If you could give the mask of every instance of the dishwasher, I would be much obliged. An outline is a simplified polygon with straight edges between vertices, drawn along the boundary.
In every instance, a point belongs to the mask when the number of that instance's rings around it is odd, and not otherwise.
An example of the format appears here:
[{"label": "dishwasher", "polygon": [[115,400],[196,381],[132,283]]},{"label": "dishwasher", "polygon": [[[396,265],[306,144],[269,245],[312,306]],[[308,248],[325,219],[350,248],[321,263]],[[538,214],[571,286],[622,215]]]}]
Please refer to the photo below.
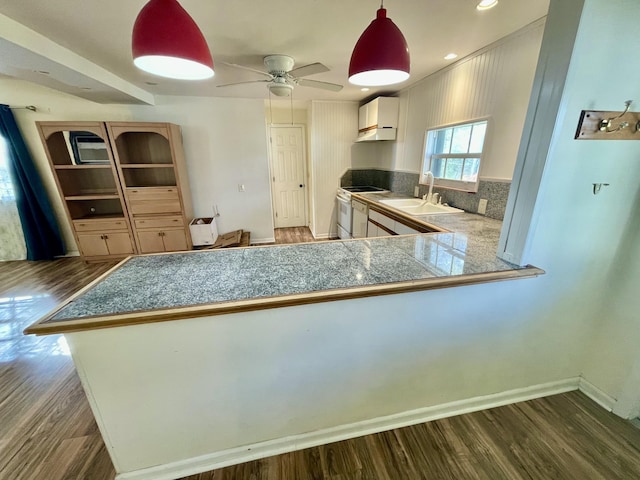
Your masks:
[{"label": "dishwasher", "polygon": [[368,211],[368,206],[366,204],[354,199],[353,198],[351,204],[353,208],[352,225],[352,238],[365,238],[367,235]]}]

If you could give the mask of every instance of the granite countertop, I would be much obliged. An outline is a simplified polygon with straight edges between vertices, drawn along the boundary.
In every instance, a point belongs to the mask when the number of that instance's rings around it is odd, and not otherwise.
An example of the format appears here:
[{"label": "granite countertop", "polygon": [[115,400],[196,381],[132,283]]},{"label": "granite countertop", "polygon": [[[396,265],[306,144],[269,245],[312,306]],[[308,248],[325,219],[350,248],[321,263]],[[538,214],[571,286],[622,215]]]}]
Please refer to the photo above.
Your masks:
[{"label": "granite countertop", "polygon": [[26,330],[26,333],[46,334],[166,320],[276,307],[469,284],[505,279],[536,276],[545,272],[535,267],[519,267],[496,257],[496,248],[500,230],[500,222],[472,214],[425,216],[424,221],[442,226],[452,232],[255,247],[135,256],[125,260],[99,281]]},{"label": "granite countertop", "polygon": [[395,198],[415,198],[396,194],[389,192],[384,193],[376,193],[354,194],[352,197],[376,204],[379,208],[389,211],[412,220],[424,223],[426,227],[433,226],[439,227],[449,231],[466,235],[472,243],[478,242],[484,246],[482,247],[487,249],[487,255],[492,254],[488,250],[493,247],[493,253],[494,257],[497,249],[501,231],[502,225],[501,221],[473,213],[462,213],[412,216],[405,213],[388,205],[380,203],[380,200]]}]

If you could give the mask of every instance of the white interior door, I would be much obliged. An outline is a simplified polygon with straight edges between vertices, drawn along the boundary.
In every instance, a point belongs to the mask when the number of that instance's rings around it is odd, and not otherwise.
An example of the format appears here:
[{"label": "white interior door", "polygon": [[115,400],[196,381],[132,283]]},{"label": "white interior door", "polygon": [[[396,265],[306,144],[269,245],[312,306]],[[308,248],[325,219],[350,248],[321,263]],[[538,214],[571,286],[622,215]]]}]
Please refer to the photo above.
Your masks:
[{"label": "white interior door", "polygon": [[306,165],[302,126],[270,126],[271,151],[272,194],[274,206],[274,222],[276,228],[288,227],[307,226],[307,206]]}]

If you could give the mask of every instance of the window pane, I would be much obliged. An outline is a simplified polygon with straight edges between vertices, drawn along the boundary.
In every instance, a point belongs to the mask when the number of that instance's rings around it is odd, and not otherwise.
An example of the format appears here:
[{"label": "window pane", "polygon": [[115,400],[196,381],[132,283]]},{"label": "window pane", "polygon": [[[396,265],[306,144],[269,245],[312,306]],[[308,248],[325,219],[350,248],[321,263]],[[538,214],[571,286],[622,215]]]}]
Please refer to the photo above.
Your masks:
[{"label": "window pane", "polygon": [[462,176],[463,167],[464,159],[460,158],[448,158],[445,169],[445,174],[444,178],[448,179],[457,180],[461,180]]},{"label": "window pane", "polygon": [[443,129],[435,132],[435,145],[433,153],[440,154],[445,153],[449,153],[450,149],[451,139],[452,133],[452,129]]},{"label": "window pane", "polygon": [[431,170],[434,176],[434,177],[441,178],[444,176],[444,170],[446,162],[446,160],[447,159],[435,157],[437,158],[432,158],[431,165]]},{"label": "window pane", "polygon": [[487,122],[483,122],[473,125],[473,131],[471,137],[471,141],[469,149],[469,153],[481,153],[483,149],[484,137],[485,137]]},{"label": "window pane", "polygon": [[472,129],[471,125],[467,125],[459,127],[455,127],[453,132],[453,136],[451,149],[451,153],[468,153],[469,143]]},{"label": "window pane", "polygon": [[0,135],[0,201],[13,201],[15,198],[8,162],[8,147],[4,138]]},{"label": "window pane", "polygon": [[479,158],[466,158],[464,163],[464,167],[462,176],[462,180],[465,181],[476,182],[479,168],[480,160]]}]

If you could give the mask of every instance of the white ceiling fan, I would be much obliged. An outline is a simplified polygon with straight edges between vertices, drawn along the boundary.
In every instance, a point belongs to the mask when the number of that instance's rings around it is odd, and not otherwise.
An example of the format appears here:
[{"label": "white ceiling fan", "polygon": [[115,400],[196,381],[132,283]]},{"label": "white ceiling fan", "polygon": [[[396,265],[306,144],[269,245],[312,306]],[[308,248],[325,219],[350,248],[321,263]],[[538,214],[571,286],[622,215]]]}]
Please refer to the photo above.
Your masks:
[{"label": "white ceiling fan", "polygon": [[294,69],[295,60],[291,57],[286,55],[269,55],[264,58],[264,62],[267,72],[241,65],[229,63],[224,63],[232,67],[251,71],[269,77],[268,79],[240,82],[221,85],[217,85],[217,87],[228,87],[242,84],[259,83],[266,83],[270,92],[277,96],[290,96],[295,86],[299,85],[302,86],[322,89],[337,92],[341,90],[344,86],[332,83],[300,78],[329,71],[329,68],[320,63],[314,63]]}]

